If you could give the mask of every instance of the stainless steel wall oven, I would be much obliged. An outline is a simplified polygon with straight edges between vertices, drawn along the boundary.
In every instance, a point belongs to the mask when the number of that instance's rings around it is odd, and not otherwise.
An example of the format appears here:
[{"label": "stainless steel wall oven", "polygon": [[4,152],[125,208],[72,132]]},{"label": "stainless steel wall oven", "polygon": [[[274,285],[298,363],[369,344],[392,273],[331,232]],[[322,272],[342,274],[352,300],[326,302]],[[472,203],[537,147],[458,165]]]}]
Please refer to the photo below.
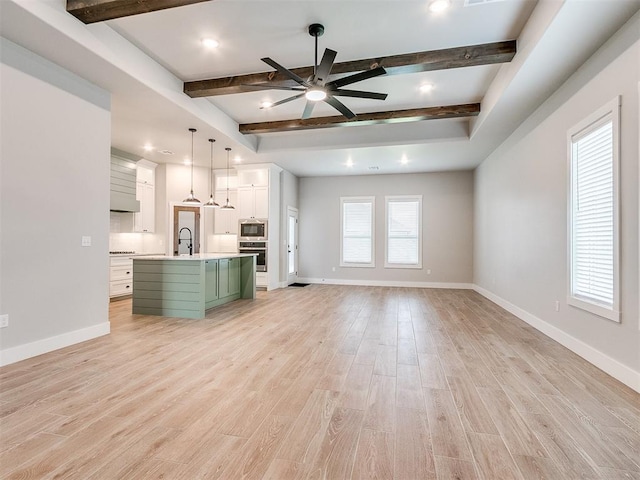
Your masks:
[{"label": "stainless steel wall oven", "polygon": [[238,248],[239,253],[257,253],[256,264],[256,272],[267,272],[267,242],[263,241],[239,241]]}]

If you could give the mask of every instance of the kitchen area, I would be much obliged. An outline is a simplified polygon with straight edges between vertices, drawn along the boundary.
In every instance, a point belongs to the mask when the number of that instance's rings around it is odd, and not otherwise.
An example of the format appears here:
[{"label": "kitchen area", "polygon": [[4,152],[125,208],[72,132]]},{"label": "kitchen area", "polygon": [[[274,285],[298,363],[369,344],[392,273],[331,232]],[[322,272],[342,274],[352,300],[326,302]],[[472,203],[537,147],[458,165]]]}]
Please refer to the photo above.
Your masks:
[{"label": "kitchen area", "polygon": [[[134,273],[138,265],[150,265],[145,260],[159,260],[163,257],[198,260],[238,259],[247,275],[245,256],[252,259],[251,268],[256,284],[242,289],[272,290],[287,285],[280,279],[281,263],[288,257],[281,254],[281,240],[287,237],[280,229],[282,183],[287,183],[293,194],[297,193],[297,178],[273,164],[246,165],[240,164],[218,169],[175,163],[154,163],[131,153],[111,148],[111,202],[109,244],[110,270],[109,294],[111,301],[133,297],[136,303]],[[200,203],[184,201],[192,190]]]}]

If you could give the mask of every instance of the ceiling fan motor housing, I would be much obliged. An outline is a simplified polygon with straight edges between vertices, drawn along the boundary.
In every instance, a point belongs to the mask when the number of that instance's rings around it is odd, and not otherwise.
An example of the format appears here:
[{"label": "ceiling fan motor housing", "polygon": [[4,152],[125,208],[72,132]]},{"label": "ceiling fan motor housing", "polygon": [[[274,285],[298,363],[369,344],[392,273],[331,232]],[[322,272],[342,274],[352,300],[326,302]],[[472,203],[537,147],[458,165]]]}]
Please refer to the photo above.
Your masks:
[{"label": "ceiling fan motor housing", "polygon": [[308,31],[311,36],[316,37],[322,36],[324,32],[324,27],[323,25],[318,23],[314,23],[309,26]]}]

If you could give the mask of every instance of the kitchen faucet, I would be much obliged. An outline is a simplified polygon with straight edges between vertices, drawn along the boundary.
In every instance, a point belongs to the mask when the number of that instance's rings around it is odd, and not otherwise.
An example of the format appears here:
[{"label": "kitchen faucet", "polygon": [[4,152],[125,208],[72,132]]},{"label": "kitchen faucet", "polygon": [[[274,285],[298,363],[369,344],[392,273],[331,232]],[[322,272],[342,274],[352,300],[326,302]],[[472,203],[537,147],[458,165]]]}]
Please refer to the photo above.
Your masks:
[{"label": "kitchen faucet", "polygon": [[189,243],[188,242],[189,255],[192,256],[193,254],[193,239],[191,230],[187,227],[184,227],[179,230],[178,243],[180,245],[182,240],[181,235],[181,234],[183,230],[187,230],[187,231],[189,235],[188,239]]}]

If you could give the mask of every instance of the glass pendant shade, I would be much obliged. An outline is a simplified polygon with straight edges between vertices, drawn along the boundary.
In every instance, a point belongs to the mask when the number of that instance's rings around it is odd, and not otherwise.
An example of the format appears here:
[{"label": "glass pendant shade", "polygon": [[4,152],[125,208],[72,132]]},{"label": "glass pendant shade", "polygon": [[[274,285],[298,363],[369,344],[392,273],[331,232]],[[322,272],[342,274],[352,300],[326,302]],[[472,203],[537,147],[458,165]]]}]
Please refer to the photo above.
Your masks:
[{"label": "glass pendant shade", "polygon": [[209,139],[211,152],[210,157],[210,197],[208,201],[203,205],[205,207],[214,208],[218,208],[221,206],[215,202],[213,192],[213,185],[214,181],[213,176],[213,145],[216,139]]},{"label": "glass pendant shade", "polygon": [[230,204],[229,197],[229,156],[231,149],[232,148],[226,147],[225,149],[227,152],[227,194],[226,203],[220,208],[225,209],[234,209],[235,207]]},{"label": "glass pendant shade", "polygon": [[188,128],[191,133],[191,187],[189,195],[186,199],[183,200],[183,203],[196,204],[201,204],[200,200],[195,197],[193,189],[193,175],[194,155],[193,138],[194,134],[197,130],[194,128]]}]

